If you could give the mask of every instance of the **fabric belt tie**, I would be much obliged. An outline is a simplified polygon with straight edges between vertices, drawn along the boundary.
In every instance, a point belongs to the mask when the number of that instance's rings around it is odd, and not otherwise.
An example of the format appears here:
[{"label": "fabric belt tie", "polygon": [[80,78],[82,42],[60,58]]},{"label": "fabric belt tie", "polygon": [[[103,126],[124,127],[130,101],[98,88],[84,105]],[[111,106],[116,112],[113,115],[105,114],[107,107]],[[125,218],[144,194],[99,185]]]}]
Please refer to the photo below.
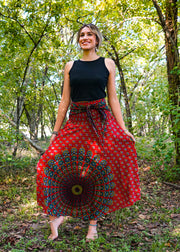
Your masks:
[{"label": "fabric belt tie", "polygon": [[[74,103],[72,104],[71,113],[72,114],[77,114],[86,112],[87,114],[88,119],[94,130],[97,136],[100,140],[104,141],[104,134],[106,130],[107,116],[105,111],[109,111],[109,109],[105,102],[101,102],[97,104],[84,105],[80,104],[78,104],[78,105]],[[94,110],[98,111],[100,115],[101,125],[101,132],[102,136],[101,137],[96,126],[96,122],[94,119],[92,114],[92,110]]]}]

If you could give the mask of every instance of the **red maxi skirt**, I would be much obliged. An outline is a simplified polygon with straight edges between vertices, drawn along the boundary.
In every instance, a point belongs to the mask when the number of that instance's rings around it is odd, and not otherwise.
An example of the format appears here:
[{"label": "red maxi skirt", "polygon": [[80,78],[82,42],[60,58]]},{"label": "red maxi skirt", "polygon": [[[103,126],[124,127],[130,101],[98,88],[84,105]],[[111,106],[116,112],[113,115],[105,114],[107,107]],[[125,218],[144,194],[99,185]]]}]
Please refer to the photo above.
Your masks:
[{"label": "red maxi skirt", "polygon": [[97,219],[109,213],[125,207],[130,206],[140,199],[140,192],[138,170],[136,151],[134,142],[123,130],[112,115],[106,103],[105,99],[88,102],[72,102],[69,119],[38,162],[37,169],[37,199],[38,205],[42,206],[45,213],[52,216],[70,216],[84,219],[85,220]]}]

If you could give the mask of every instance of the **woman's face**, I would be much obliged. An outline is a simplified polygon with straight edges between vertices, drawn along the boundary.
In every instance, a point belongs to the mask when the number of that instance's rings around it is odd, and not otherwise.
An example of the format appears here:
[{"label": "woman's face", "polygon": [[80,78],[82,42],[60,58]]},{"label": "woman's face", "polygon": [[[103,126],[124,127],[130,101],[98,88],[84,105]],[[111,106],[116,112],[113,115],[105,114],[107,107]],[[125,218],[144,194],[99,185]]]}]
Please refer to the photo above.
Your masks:
[{"label": "woman's face", "polygon": [[88,27],[84,27],[81,31],[80,33],[79,42],[80,47],[84,50],[90,50],[94,49],[94,51],[98,43],[96,37],[96,36]]}]

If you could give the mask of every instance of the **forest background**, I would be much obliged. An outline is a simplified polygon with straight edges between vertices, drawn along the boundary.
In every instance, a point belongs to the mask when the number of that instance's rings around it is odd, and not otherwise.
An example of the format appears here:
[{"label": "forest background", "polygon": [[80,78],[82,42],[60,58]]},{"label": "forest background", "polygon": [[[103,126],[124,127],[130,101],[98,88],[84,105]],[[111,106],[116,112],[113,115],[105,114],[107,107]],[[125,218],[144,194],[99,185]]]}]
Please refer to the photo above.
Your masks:
[{"label": "forest background", "polygon": [[76,42],[77,30],[85,23],[93,23],[97,25],[103,34],[103,43],[98,53],[99,55],[112,58],[116,65],[116,89],[127,127],[135,135],[138,159],[147,163],[147,170],[156,176],[162,181],[178,183],[180,176],[180,105],[179,91],[180,85],[180,61],[179,57],[180,39],[180,18],[178,14],[180,2],[176,0],[125,0],[104,0],[100,1],[88,0],[65,0],[59,1],[51,0],[24,0],[0,0],[0,7],[0,143],[0,168],[7,177],[7,171],[17,173],[17,169],[23,169],[34,164],[47,147],[49,143],[49,137],[54,125],[63,87],[63,70],[67,61],[81,58],[81,51]]},{"label": "forest background", "polygon": [[0,10],[0,39],[1,43],[0,50],[0,102],[1,106],[0,147],[0,156],[3,161],[7,154],[7,145],[12,149],[12,155],[16,156],[18,148],[22,145],[24,139],[30,141],[31,145],[42,153],[44,149],[37,144],[38,138],[45,139],[52,130],[56,119],[57,110],[61,97],[63,82],[63,71],[66,61],[78,59],[81,53],[76,43],[76,32],[83,23],[92,23],[97,24],[103,34],[104,42],[99,54],[105,57],[110,57],[115,61],[117,68],[117,93],[120,101],[127,127],[137,137],[137,144],[140,149],[139,153],[154,161],[156,167],[166,179],[175,180],[180,176],[180,119],[179,96],[180,79],[179,54],[179,25],[178,8],[180,4],[177,0],[158,1],[154,0],[140,1],[116,1],[110,0],[102,1],[1,1]]}]

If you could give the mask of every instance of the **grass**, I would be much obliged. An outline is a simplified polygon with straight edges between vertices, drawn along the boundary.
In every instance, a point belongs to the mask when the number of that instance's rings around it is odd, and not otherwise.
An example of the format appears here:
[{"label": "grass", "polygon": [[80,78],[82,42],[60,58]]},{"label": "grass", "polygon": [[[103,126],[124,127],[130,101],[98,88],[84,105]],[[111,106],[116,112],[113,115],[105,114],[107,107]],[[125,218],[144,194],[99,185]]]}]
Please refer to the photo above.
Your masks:
[{"label": "grass", "polygon": [[159,252],[163,251],[168,252],[180,251],[180,224],[179,191],[162,183],[147,167],[152,165],[150,163],[139,161],[142,195],[142,199],[134,205],[128,208],[125,208],[110,214],[98,221],[98,231],[99,237],[96,241],[86,244],[85,239],[88,226],[88,222],[71,219],[69,220],[59,228],[59,237],[57,241],[53,242],[47,240],[50,233],[49,226],[47,222],[47,218],[43,213],[40,207],[37,206],[36,199],[36,170],[37,156],[31,156],[26,154],[26,158],[11,159],[1,168],[0,189],[0,251],[4,251],[19,252],[23,251],[68,252],[78,252],[82,251],[87,252],[138,252],[146,251]]}]

